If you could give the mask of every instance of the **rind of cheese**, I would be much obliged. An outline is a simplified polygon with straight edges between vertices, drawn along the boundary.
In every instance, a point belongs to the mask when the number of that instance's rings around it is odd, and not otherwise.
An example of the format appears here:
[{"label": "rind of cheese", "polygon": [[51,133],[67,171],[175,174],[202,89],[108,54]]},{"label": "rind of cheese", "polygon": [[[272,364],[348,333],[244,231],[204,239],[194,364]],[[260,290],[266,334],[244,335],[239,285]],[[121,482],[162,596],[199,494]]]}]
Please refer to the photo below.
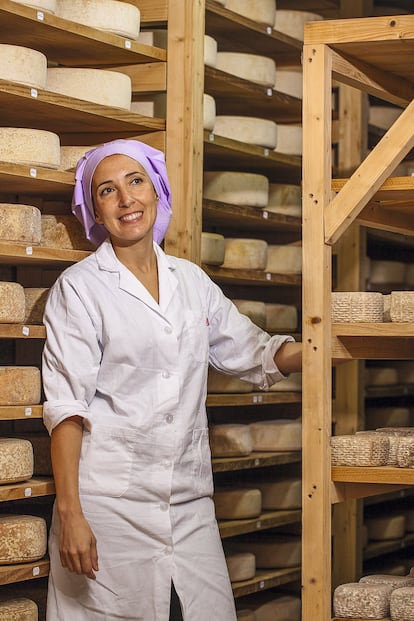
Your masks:
[{"label": "rind of cheese", "polygon": [[211,96],[205,93],[203,95],[203,128],[210,131],[213,131],[215,123],[216,113],[216,106],[215,99]]},{"label": "rind of cheese", "polygon": [[167,49],[168,41],[168,31],[165,29],[155,29],[153,30],[145,30],[147,31],[140,30],[137,40],[140,43],[164,49]]},{"label": "rind of cheese", "polygon": [[370,262],[370,270],[369,279],[372,284],[386,284],[390,283],[397,284],[403,284],[405,280],[405,263],[398,261],[372,260]]},{"label": "rind of cheese", "polygon": [[218,51],[217,58],[216,68],[230,74],[266,87],[274,87],[276,76],[276,62],[271,58],[254,54],[234,52],[222,52]]},{"label": "rind of cheese", "polygon": [[365,413],[365,423],[367,428],[388,427],[408,427],[410,424],[411,417],[409,408],[403,407],[390,407],[379,407],[375,408],[371,407],[366,408]]},{"label": "rind of cheese", "polygon": [[160,93],[151,95],[147,100],[133,101],[130,107],[131,112],[137,113],[146,116],[164,118],[166,117],[167,102],[167,98],[166,93]]},{"label": "rind of cheese", "polygon": [[301,562],[301,542],[300,538],[292,535],[285,535],[262,532],[260,534],[252,533],[247,540],[232,541],[229,545],[230,552],[249,552],[255,555],[256,559],[256,567],[261,569],[280,568],[285,568],[299,566]]},{"label": "rind of cheese", "polygon": [[369,105],[369,124],[384,129],[389,129],[394,122],[402,112],[402,109],[397,107],[389,106]]},{"label": "rind of cheese", "polygon": [[84,230],[78,220],[71,215],[41,215],[42,229],[41,245],[47,247],[80,250],[93,250],[92,244],[86,239]]},{"label": "rind of cheese", "polygon": [[393,621],[412,621],[413,617],[414,601],[414,587],[402,587],[392,591],[390,598],[390,613]]},{"label": "rind of cheese", "polygon": [[374,584],[359,582],[341,584],[335,589],[333,600],[334,613],[336,617],[344,618],[373,619],[381,619],[389,616],[389,609],[390,597],[393,590],[392,586],[385,584]]},{"label": "rind of cheese", "polygon": [[23,322],[25,314],[25,304],[24,289],[19,283],[11,282],[6,282],[0,281],[0,323],[19,323]]},{"label": "rind of cheese", "polygon": [[271,149],[275,149],[277,144],[277,126],[275,122],[271,120],[254,117],[226,115],[217,115],[215,120],[214,133],[220,136],[230,139]]},{"label": "rind of cheese", "polygon": [[300,509],[302,505],[302,487],[301,478],[297,477],[287,477],[283,478],[276,478],[271,480],[257,479],[254,484],[262,492],[262,508],[265,510],[275,510]]},{"label": "rind of cheese", "polygon": [[0,405],[32,405],[40,403],[41,391],[41,384],[40,371],[37,367],[9,366],[0,366]]},{"label": "rind of cheese", "polygon": [[203,178],[203,194],[204,198],[220,202],[243,206],[264,207],[267,205],[269,196],[269,181],[267,177],[263,175],[254,173],[247,173],[232,171],[205,171]]},{"label": "rind of cheese", "polygon": [[39,245],[41,237],[41,212],[37,207],[28,205],[0,203],[0,240],[18,244],[22,244]]},{"label": "rind of cheese", "polygon": [[248,425],[244,424],[219,424],[210,426],[209,434],[211,451],[212,457],[232,457],[249,455],[252,451],[252,439],[250,430]]},{"label": "rind of cheese", "polygon": [[0,53],[1,57],[0,72],[0,78],[14,82],[37,88],[44,89],[46,84],[47,70],[47,58],[43,53],[26,47],[6,44],[0,44]]},{"label": "rind of cheese", "polygon": [[390,318],[392,322],[407,322],[411,323],[414,322],[414,291],[392,291],[390,295]]},{"label": "rind of cheese", "polygon": [[41,166],[47,168],[59,168],[60,164],[60,140],[57,134],[44,130],[9,127],[2,127],[0,130],[0,161]]},{"label": "rind of cheese", "polygon": [[[391,466],[398,466],[398,456],[399,440],[400,440],[399,436],[394,435],[390,433],[384,431],[382,434],[388,439],[389,443],[389,448],[388,457],[386,465]],[[367,435],[372,434],[377,435],[377,430],[374,431],[370,430],[364,431],[357,431],[355,435]]]},{"label": "rind of cheese", "polygon": [[277,141],[275,151],[279,153],[290,155],[302,155],[302,125],[284,124],[279,123],[277,126]]},{"label": "rind of cheese", "polygon": [[136,5],[126,2],[121,2],[117,0],[57,0],[56,5],[56,15],[63,18],[85,25],[135,40],[138,38],[140,29],[140,11]]},{"label": "rind of cheese", "polygon": [[396,368],[392,367],[377,367],[374,366],[370,367],[366,367],[365,371],[366,379],[366,386],[375,386],[394,385],[398,383],[398,372]]},{"label": "rind of cheese", "polygon": [[212,37],[208,35],[204,35],[204,64],[211,67],[216,67],[217,60],[218,48],[217,41]]},{"label": "rind of cheese", "polygon": [[241,380],[236,377],[224,374],[217,371],[213,368],[209,366],[207,388],[208,392],[215,393],[245,393],[252,392],[254,387],[253,384],[247,381]]},{"label": "rind of cheese", "polygon": [[385,435],[377,434],[351,434],[331,437],[331,460],[333,466],[383,466],[388,464],[389,454],[389,440]]},{"label": "rind of cheese", "polygon": [[369,517],[364,520],[367,527],[369,540],[380,540],[399,539],[403,537],[405,533],[405,515],[382,516]]},{"label": "rind of cheese", "polygon": [[34,456],[32,444],[28,440],[17,438],[0,438],[0,484],[5,484],[18,482],[27,480],[32,477],[34,470]]},{"label": "rind of cheese", "polygon": [[79,161],[85,154],[85,153],[93,148],[92,146],[62,146],[60,149],[60,168],[63,170],[75,170],[77,165]]},{"label": "rind of cheese", "polygon": [[265,266],[266,271],[271,273],[300,274],[302,269],[302,245],[290,245],[286,244],[282,245],[275,245],[269,244],[268,249],[268,255],[266,267]]},{"label": "rind of cheese", "polygon": [[249,300],[245,300],[233,299],[232,301],[238,309],[240,313],[245,315],[250,318],[253,323],[263,329],[267,328],[266,327],[266,308],[265,303],[261,301]]},{"label": "rind of cheese", "polygon": [[297,98],[302,100],[303,94],[303,74],[301,66],[287,66],[285,67],[277,67],[274,88],[277,91]]},{"label": "rind of cheese", "polygon": [[225,238],[225,257],[223,267],[229,269],[264,270],[267,264],[268,248],[268,244],[264,240],[236,238]]},{"label": "rind of cheese", "polygon": [[24,288],[23,292],[25,301],[25,312],[23,322],[29,324],[41,324],[43,321],[43,316],[49,290],[48,288]]},{"label": "rind of cheese", "polygon": [[127,75],[123,73],[101,69],[63,67],[49,67],[47,73],[47,81],[46,86],[47,90],[71,97],[96,103],[101,105],[130,110],[132,93],[131,78]]},{"label": "rind of cheese", "polygon": [[259,421],[248,424],[252,435],[253,450],[262,452],[270,451],[274,452],[281,451],[293,451],[300,450],[302,445],[302,429],[301,422],[297,420],[282,419]]},{"label": "rind of cheese", "polygon": [[16,598],[0,601],[0,621],[38,621],[38,606],[34,601],[27,598]]},{"label": "rind of cheese", "polygon": [[367,583],[372,584],[387,584],[393,586],[394,588],[398,588],[410,586],[414,586],[414,577],[410,576],[403,575],[381,574],[370,574],[360,578],[359,582]]},{"label": "rind of cheese", "polygon": [[222,265],[224,261],[225,251],[225,239],[223,235],[212,233],[202,232],[201,237],[201,263],[209,265]]},{"label": "rind of cheese", "polygon": [[269,303],[265,303],[265,317],[266,315],[265,327],[266,331],[273,333],[277,333],[280,331],[293,331],[297,329],[298,325],[298,312],[296,307],[292,305]]},{"label": "rind of cheese", "polygon": [[297,10],[283,10],[277,9],[275,13],[274,25],[274,29],[295,38],[303,41],[304,37],[304,26],[306,22],[323,20],[323,16],[312,12]]},{"label": "rind of cheese", "polygon": [[277,382],[270,387],[269,390],[275,392],[300,392],[302,389],[302,373],[298,372],[296,373],[292,373],[287,377]]},{"label": "rind of cheese", "polygon": [[404,436],[398,437],[397,446],[397,455],[396,459],[398,467],[407,468],[414,468],[414,438],[411,434],[411,436]]},{"label": "rind of cheese", "polygon": [[302,196],[301,187],[297,185],[287,184],[271,183],[269,187],[269,194],[268,203],[266,209],[274,213],[280,213],[300,217],[302,213],[302,204],[301,206]]},{"label": "rind of cheese", "polygon": [[262,506],[261,494],[260,490],[252,488],[251,489],[241,488],[232,488],[216,489],[213,498],[215,506],[216,519],[245,519],[257,517],[261,514]]},{"label": "rind of cheese", "polygon": [[45,555],[47,546],[47,532],[45,520],[41,517],[25,515],[4,515],[0,517],[0,564],[12,564],[20,562],[29,562],[38,560]]},{"label": "rind of cheese", "polygon": [[274,22],[275,6],[275,0],[226,0],[225,5],[227,9],[243,16],[253,21],[272,26]]},{"label": "rind of cheese", "polygon": [[255,575],[256,567],[255,556],[250,553],[236,553],[226,555],[226,560],[230,581],[235,582],[252,579]]},{"label": "rind of cheese", "polygon": [[56,10],[56,0],[12,0],[18,3],[43,11],[54,14]]},{"label": "rind of cheese", "polygon": [[332,292],[331,297],[331,317],[333,322],[344,323],[369,322],[382,323],[384,314],[384,297],[381,293],[375,292],[352,292]]}]

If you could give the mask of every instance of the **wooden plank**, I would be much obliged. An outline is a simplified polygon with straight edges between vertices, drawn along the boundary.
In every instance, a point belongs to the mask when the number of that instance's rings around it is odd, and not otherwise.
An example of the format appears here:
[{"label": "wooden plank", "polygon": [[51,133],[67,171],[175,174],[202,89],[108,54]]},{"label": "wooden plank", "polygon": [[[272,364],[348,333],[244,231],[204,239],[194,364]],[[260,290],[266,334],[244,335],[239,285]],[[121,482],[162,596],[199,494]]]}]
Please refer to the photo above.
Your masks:
[{"label": "wooden plank", "polygon": [[90,253],[86,251],[59,249],[49,248],[38,246],[25,246],[0,242],[0,264],[6,263],[14,265],[30,263],[38,265],[53,265],[62,266],[68,264],[74,263],[88,256]]},{"label": "wooden plank", "polygon": [[224,283],[255,285],[273,285],[277,284],[295,287],[299,287],[301,283],[301,274],[277,274],[266,272],[262,270],[242,270],[229,269],[208,265],[201,265],[206,273],[217,282]]},{"label": "wooden plank", "polygon": [[[399,41],[406,49],[406,54],[410,53],[405,44],[407,39],[408,41],[414,39],[414,19],[413,15],[402,15],[400,16],[385,16],[365,18],[354,18],[312,22],[308,22],[305,26],[305,36],[304,41],[308,44],[323,44],[330,45],[338,43],[361,43]],[[389,52],[386,46],[382,46],[384,56]]]},{"label": "wooden plank", "polygon": [[286,392],[268,391],[270,392],[256,393],[258,392],[241,394],[225,393],[219,394],[209,393],[207,396],[206,405],[209,407],[214,407],[252,405],[261,405],[295,403],[301,403],[302,397],[300,392]]},{"label": "wooden plank", "polygon": [[141,16],[141,25],[148,26],[155,25],[159,25],[168,20],[168,0],[121,0],[128,3],[132,3],[139,8]]},{"label": "wooden plank", "polygon": [[265,589],[269,589],[273,587],[279,586],[300,580],[301,573],[300,568],[289,568],[287,569],[279,569],[263,571],[264,570],[258,570],[254,578],[246,581],[232,583],[233,594],[235,598],[254,593],[259,592]]},{"label": "wooden plank", "polygon": [[[352,483],[336,482],[332,484],[331,495],[331,502],[334,504],[359,499],[364,499],[373,496],[378,496],[389,491],[399,492],[406,487],[402,485],[392,485],[376,483]],[[360,545],[358,553],[361,556],[362,547],[362,543],[358,541]],[[361,536],[361,529],[358,534],[358,540]],[[359,522],[358,526],[363,526]],[[352,575],[350,580],[353,581]]]},{"label": "wooden plank", "polygon": [[213,458],[212,460],[213,472],[227,472],[247,469],[299,462],[301,458],[300,451],[285,451],[287,452],[271,453],[266,453],[252,452],[249,456],[236,458]]},{"label": "wooden plank", "polygon": [[74,173],[70,172],[48,169],[36,166],[30,166],[26,164],[18,164],[6,162],[0,162],[0,177],[1,191],[16,195],[16,188],[18,188],[20,193],[32,194],[38,196],[70,197],[73,191],[74,179]]},{"label": "wooden plank", "polygon": [[45,577],[49,575],[49,568],[50,564],[48,559],[41,559],[40,561],[11,565],[6,565],[0,566],[0,585],[10,584],[22,581]]},{"label": "wooden plank", "polygon": [[218,522],[220,534],[222,538],[226,538],[234,536],[258,531],[280,526],[297,523],[301,521],[301,510],[286,510],[284,511],[271,511],[265,512],[256,518],[251,519],[233,520],[222,520]]},{"label": "wooden plank", "polygon": [[42,478],[36,477],[20,483],[8,484],[2,484],[0,487],[0,502],[5,502],[15,500],[25,499],[33,497],[40,497],[52,495],[55,493],[55,486],[52,478]]},{"label": "wooden plank", "polygon": [[383,323],[379,324],[359,323],[351,324],[332,324],[332,356],[336,358],[355,359],[409,359],[414,358],[414,333],[412,323]]},{"label": "wooden plank", "polygon": [[26,338],[42,339],[46,337],[46,330],[45,326],[41,325],[14,324],[0,324],[0,339],[5,338],[28,339]]},{"label": "wooden plank", "polygon": [[27,405],[25,406],[0,406],[0,420],[16,420],[34,418],[39,419],[43,418],[43,405]]},{"label": "wooden plank", "polygon": [[[414,177],[410,176],[408,177],[390,177],[385,179],[374,195],[372,201],[380,204],[386,202],[386,206],[391,209],[394,202],[398,204],[405,203],[413,209],[412,204],[414,201]],[[347,179],[338,179],[332,179],[332,190],[336,193],[340,192],[347,182]]]},{"label": "wooden plank", "polygon": [[397,233],[401,235],[410,236],[414,236],[413,223],[413,215],[414,207],[413,203],[390,203],[389,205],[370,202],[366,207],[365,206],[356,218],[359,224],[379,230]]},{"label": "wooden plank", "polygon": [[335,482],[358,483],[369,484],[367,483],[407,486],[414,484],[414,469],[402,468],[388,466],[378,467],[360,467],[338,466],[332,466],[332,480]]}]

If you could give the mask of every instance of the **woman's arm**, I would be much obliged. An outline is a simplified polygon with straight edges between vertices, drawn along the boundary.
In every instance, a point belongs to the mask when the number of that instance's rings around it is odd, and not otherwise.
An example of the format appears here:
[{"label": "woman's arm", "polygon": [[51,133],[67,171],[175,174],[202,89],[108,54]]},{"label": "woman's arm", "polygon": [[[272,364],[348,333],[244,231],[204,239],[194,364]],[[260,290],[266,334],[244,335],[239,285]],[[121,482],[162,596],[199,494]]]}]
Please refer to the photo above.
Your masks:
[{"label": "woman's arm", "polygon": [[287,375],[293,372],[300,372],[302,368],[302,343],[298,342],[284,342],[277,351],[274,357],[274,361],[279,370],[285,375]]}]

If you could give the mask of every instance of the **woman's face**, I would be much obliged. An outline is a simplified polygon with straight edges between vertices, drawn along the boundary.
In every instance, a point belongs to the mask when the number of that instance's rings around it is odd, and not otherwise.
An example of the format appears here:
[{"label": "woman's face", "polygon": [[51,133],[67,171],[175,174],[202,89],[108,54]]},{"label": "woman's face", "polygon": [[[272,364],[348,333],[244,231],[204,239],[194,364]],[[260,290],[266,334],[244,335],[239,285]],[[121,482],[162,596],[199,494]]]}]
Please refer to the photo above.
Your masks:
[{"label": "woman's face", "polygon": [[104,158],[98,165],[92,178],[92,194],[97,222],[104,225],[112,240],[124,243],[133,243],[147,237],[152,238],[152,231],[157,213],[157,197],[152,183],[144,169],[138,162],[126,155],[116,154]]}]

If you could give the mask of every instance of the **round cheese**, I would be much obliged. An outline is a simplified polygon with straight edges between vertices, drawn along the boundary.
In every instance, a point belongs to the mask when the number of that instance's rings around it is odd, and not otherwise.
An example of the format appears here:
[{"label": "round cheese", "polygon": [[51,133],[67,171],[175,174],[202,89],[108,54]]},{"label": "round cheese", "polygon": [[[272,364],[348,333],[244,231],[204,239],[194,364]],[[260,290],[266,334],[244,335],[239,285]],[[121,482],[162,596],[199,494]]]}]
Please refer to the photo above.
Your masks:
[{"label": "round cheese", "polygon": [[301,155],[302,151],[302,125],[277,124],[277,142],[275,150],[277,152],[289,155]]},{"label": "round cheese", "polygon": [[279,304],[273,303],[265,303],[265,318],[266,316],[265,327],[266,331],[272,333],[295,331],[298,326],[298,312],[296,307],[292,305]]},{"label": "round cheese", "polygon": [[300,509],[302,505],[302,489],[301,478],[297,477],[288,477],[271,480],[263,480],[259,479],[255,481],[255,484],[262,494],[262,508],[265,510],[283,510]]},{"label": "round cheese", "polygon": [[203,96],[203,128],[210,131],[213,131],[215,123],[216,113],[216,106],[215,99],[211,96],[204,93]]},{"label": "round cheese", "polygon": [[229,269],[264,270],[267,262],[267,253],[268,245],[264,240],[252,239],[241,239],[225,238],[225,257],[223,267]]},{"label": "round cheese", "polygon": [[208,376],[207,391],[213,393],[245,393],[252,392],[253,388],[253,384],[249,382],[241,380],[236,377],[224,374],[217,371],[212,367],[209,367]]},{"label": "round cheese", "polygon": [[269,190],[269,181],[267,177],[261,174],[230,171],[205,171],[203,179],[203,196],[207,199],[235,205],[257,207],[264,207],[268,204]]},{"label": "round cheese", "polygon": [[249,455],[252,451],[252,439],[249,426],[245,424],[230,424],[216,424],[211,426],[209,432],[211,453],[213,457],[237,457]]},{"label": "round cheese", "polygon": [[24,323],[31,324],[42,324],[43,320],[43,316],[49,290],[48,288],[24,288],[25,310]]},{"label": "round cheese", "polygon": [[231,52],[218,52],[216,67],[225,72],[267,87],[274,87],[276,76],[276,66],[275,61],[271,58],[254,54]]},{"label": "round cheese", "polygon": [[83,157],[85,153],[93,148],[92,146],[84,147],[86,146],[62,146],[60,149],[60,168],[63,170],[75,170],[79,160]]},{"label": "round cheese", "polygon": [[403,109],[391,106],[369,105],[369,124],[387,130],[401,114],[402,110]]},{"label": "round cheese", "polygon": [[252,437],[253,447],[253,451],[258,451],[262,452],[270,451],[274,452],[281,451],[293,451],[300,450],[302,445],[302,429],[301,422],[297,420],[282,419],[258,421],[249,425]]},{"label": "round cheese", "polygon": [[331,297],[331,313],[332,321],[337,323],[358,322],[382,322],[384,313],[384,302],[382,293],[372,292],[332,292]]},{"label": "round cheese", "polygon": [[211,67],[216,67],[217,59],[218,48],[217,41],[212,37],[208,35],[204,35],[204,64]]},{"label": "round cheese", "polygon": [[271,183],[269,186],[269,194],[268,203],[266,209],[271,212],[300,217],[302,213],[302,205],[301,186],[290,184],[283,184]]},{"label": "round cheese", "polygon": [[140,12],[137,6],[133,4],[116,0],[57,0],[56,5],[56,15],[66,19],[132,39],[138,39],[140,28]]},{"label": "round cheese", "polygon": [[86,238],[84,230],[79,221],[73,215],[41,215],[42,230],[41,245],[46,247],[55,248],[81,250],[89,250],[94,249],[92,245]]},{"label": "round cheese", "polygon": [[25,314],[25,304],[24,289],[19,283],[11,282],[6,282],[0,281],[0,323],[19,323],[23,322]]},{"label": "round cheese", "polygon": [[28,205],[0,203],[0,240],[11,243],[37,245],[40,243],[41,235],[41,211],[36,207]]},{"label": "round cheese", "polygon": [[83,68],[59,67],[50,67],[47,72],[47,82],[46,86],[47,90],[67,96],[76,98],[107,106],[130,110],[132,93],[131,79],[128,75],[118,72],[101,69]]},{"label": "round cheese", "polygon": [[19,83],[36,88],[44,89],[46,84],[47,68],[47,59],[45,55],[38,51],[24,47],[6,44],[0,44],[0,53],[2,61],[0,65],[0,78],[6,80]]},{"label": "round cheese", "polygon": [[220,136],[230,139],[271,149],[275,149],[277,142],[277,126],[275,122],[271,120],[253,117],[225,115],[217,115],[214,128],[214,133]]},{"label": "round cheese", "polygon": [[303,41],[304,37],[304,26],[306,22],[324,20],[321,15],[311,12],[299,10],[285,10],[277,9],[275,13],[274,24],[274,29],[292,37]]},{"label": "round cheese", "polygon": [[[387,431],[383,430],[380,435],[382,435],[388,439],[389,446],[388,449],[388,457],[386,465],[391,466],[398,466],[398,458],[399,440],[400,440],[399,436],[394,435],[391,433],[387,433]],[[355,435],[378,435],[379,430],[367,430],[365,431],[357,431]]]},{"label": "round cheese", "polygon": [[60,142],[58,134],[43,130],[20,128],[0,127],[0,161],[41,166],[48,168],[59,168],[60,164]]},{"label": "round cheese", "polygon": [[414,468],[414,437],[409,435],[406,436],[402,435],[397,437],[396,444],[397,444],[396,453],[396,461],[398,466],[404,468]]},{"label": "round cheese", "polygon": [[414,607],[414,587],[401,587],[392,591],[390,597],[390,610],[391,618],[395,621],[413,621],[414,617],[413,615]]},{"label": "round cheese", "polygon": [[302,246],[288,245],[268,245],[268,254],[267,263],[265,268],[267,272],[274,273],[279,273],[300,274],[302,269]]},{"label": "round cheese", "polygon": [[40,517],[27,515],[2,515],[0,518],[0,564],[11,564],[38,560],[45,555],[47,546],[47,536],[46,523],[44,519]]},{"label": "round cheese", "polygon": [[260,490],[256,489],[239,488],[227,488],[223,489],[216,489],[213,498],[215,506],[216,519],[245,519],[257,517],[261,514],[262,506]]},{"label": "round cheese", "polygon": [[401,539],[405,533],[405,515],[393,515],[391,516],[378,516],[366,518],[365,523],[367,527],[369,540],[378,540]]},{"label": "round cheese", "polygon": [[249,317],[253,323],[263,329],[267,328],[266,327],[266,310],[265,303],[261,301],[247,300],[240,300],[234,299],[233,302],[238,309],[240,313],[245,315]]},{"label": "round cheese", "polygon": [[164,49],[167,49],[168,41],[168,31],[165,29],[158,29],[154,30],[145,30],[147,31],[140,30],[139,35],[137,41],[140,43]]},{"label": "round cheese", "polygon": [[230,581],[235,582],[252,579],[255,575],[256,567],[255,558],[253,554],[249,553],[235,553],[226,555],[226,560]]},{"label": "round cheese", "polygon": [[56,9],[56,0],[12,0],[18,3],[43,11],[54,14]]},{"label": "round cheese", "polygon": [[131,112],[137,113],[145,116],[156,117],[160,117],[165,118],[166,114],[167,100],[166,93],[153,94],[148,100],[137,101],[133,101],[130,108]]},{"label": "round cheese", "polygon": [[209,265],[220,265],[224,262],[225,250],[225,240],[223,235],[211,233],[202,232],[201,237],[201,263]]},{"label": "round cheese", "polygon": [[232,542],[230,548],[232,552],[249,552],[255,555],[256,561],[256,567],[262,569],[295,567],[300,565],[301,561],[301,541],[299,537],[294,536],[261,532],[260,534],[252,533],[247,539]]},{"label": "round cheese", "polygon": [[258,593],[249,598],[250,604],[254,609],[254,617],[255,621],[300,621],[301,617],[301,603],[298,597],[287,595],[277,595],[271,591],[268,593]]},{"label": "round cheese", "polygon": [[5,484],[18,482],[27,480],[32,477],[34,469],[34,455],[32,445],[29,440],[13,438],[0,438],[0,484]]},{"label": "round cheese", "polygon": [[31,405],[39,403],[41,394],[41,383],[40,372],[37,367],[9,366],[2,366],[0,369],[0,405]]},{"label": "round cheese", "polygon": [[390,295],[390,318],[392,322],[407,322],[412,323],[414,320],[414,291],[392,291]]},{"label": "round cheese", "polygon": [[367,428],[390,427],[408,427],[410,424],[411,417],[409,408],[403,407],[393,407],[389,406],[389,407],[366,408],[365,413],[365,423]]},{"label": "round cheese", "polygon": [[302,373],[292,373],[287,377],[279,381],[271,386],[269,390],[273,392],[300,392],[302,389]]},{"label": "round cheese", "polygon": [[289,66],[279,67],[278,65],[276,72],[274,87],[276,91],[301,99],[303,96],[303,74],[301,66]]},{"label": "round cheese", "polygon": [[17,598],[0,601],[0,621],[38,621],[38,606],[34,601],[27,598]]},{"label": "round cheese", "polygon": [[237,613],[237,621],[257,621],[256,618],[254,611],[253,611],[246,609],[241,609],[236,611]]},{"label": "round cheese", "polygon": [[365,583],[376,584],[387,584],[392,586],[395,588],[399,588],[409,586],[414,586],[414,578],[410,576],[402,575],[378,574],[372,574],[360,578],[359,582]]},{"label": "round cheese", "polygon": [[382,619],[389,617],[390,597],[393,590],[392,585],[355,582],[340,585],[334,590],[333,604],[335,617],[343,618],[366,619]]},{"label": "round cheese", "polygon": [[396,368],[392,367],[376,367],[366,367],[365,371],[366,377],[366,386],[376,386],[393,385],[398,384],[398,373]]},{"label": "round cheese", "polygon": [[272,26],[274,22],[275,8],[276,7],[275,0],[226,0],[225,5],[227,9],[243,16],[253,21]]},{"label": "round cheese", "polygon": [[381,284],[386,284],[390,283],[397,284],[403,284],[405,280],[405,263],[399,261],[371,260],[370,265],[370,272],[369,279],[371,283],[376,285]]},{"label": "round cheese", "polygon": [[337,466],[383,466],[388,464],[389,454],[389,440],[385,435],[379,434],[368,433],[362,434],[335,436],[331,436],[331,457],[332,465]]}]

